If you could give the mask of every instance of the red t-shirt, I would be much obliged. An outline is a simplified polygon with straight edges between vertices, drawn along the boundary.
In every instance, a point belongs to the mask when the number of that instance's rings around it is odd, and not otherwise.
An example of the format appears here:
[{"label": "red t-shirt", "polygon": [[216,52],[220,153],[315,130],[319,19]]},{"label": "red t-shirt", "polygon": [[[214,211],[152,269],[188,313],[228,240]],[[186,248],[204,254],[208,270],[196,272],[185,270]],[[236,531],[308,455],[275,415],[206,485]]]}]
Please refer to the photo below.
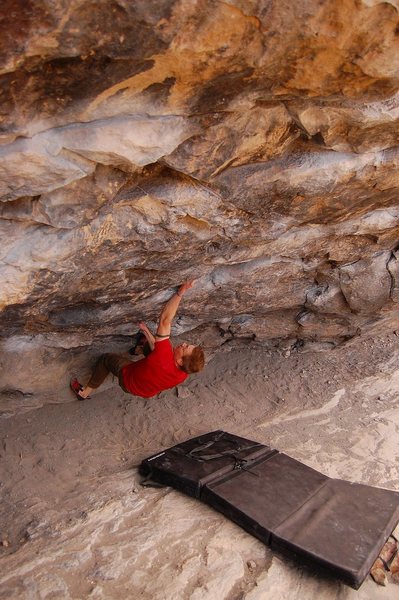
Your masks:
[{"label": "red t-shirt", "polygon": [[189,376],[182,370],[176,366],[174,358],[173,349],[169,339],[166,339],[161,341],[157,341],[153,351],[146,357],[122,368],[122,379],[124,387],[131,393],[138,396],[146,398],[152,397],[164,390],[172,388],[181,383]]}]

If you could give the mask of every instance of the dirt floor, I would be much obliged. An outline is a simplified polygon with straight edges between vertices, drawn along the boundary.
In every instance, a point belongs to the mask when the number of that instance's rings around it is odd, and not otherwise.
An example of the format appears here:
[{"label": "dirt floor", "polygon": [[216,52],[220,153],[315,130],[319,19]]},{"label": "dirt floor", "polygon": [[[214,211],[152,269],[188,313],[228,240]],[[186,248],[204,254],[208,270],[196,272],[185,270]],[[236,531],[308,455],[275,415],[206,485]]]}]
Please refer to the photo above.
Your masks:
[{"label": "dirt floor", "polygon": [[[203,371],[183,386],[147,400],[125,395],[114,381],[88,401],[54,404],[0,420],[1,488],[0,521],[0,599],[117,598],[219,600],[256,599],[256,590],[267,590],[258,599],[355,598],[370,599],[399,597],[399,585],[390,581],[385,589],[368,580],[358,593],[297,570],[294,564],[284,561],[216,513],[189,499],[168,505],[179,493],[141,489],[136,468],[143,458],[173,444],[214,429],[222,429],[271,445],[331,476],[399,490],[399,337],[393,332],[374,339],[360,339],[328,353],[295,351],[278,352],[247,345],[216,356]],[[167,554],[159,552],[161,542],[155,519],[149,518],[156,505],[166,512],[176,538]],[[240,551],[236,570],[229,570],[225,558],[234,538]],[[177,509],[193,519],[187,530],[180,530],[174,523]],[[216,579],[215,571],[224,572],[224,589]],[[113,538],[129,530],[134,534],[128,540]],[[213,548],[212,566],[202,557]],[[90,544],[75,536],[90,532]],[[126,543],[125,556],[118,554],[117,568],[112,561]],[[112,563],[112,575],[104,576],[105,565]],[[123,514],[132,520],[116,526]],[[203,521],[196,527],[196,510]],[[101,529],[101,541],[94,542]],[[113,546],[108,555],[103,548]],[[202,565],[194,567],[198,556]]]}]

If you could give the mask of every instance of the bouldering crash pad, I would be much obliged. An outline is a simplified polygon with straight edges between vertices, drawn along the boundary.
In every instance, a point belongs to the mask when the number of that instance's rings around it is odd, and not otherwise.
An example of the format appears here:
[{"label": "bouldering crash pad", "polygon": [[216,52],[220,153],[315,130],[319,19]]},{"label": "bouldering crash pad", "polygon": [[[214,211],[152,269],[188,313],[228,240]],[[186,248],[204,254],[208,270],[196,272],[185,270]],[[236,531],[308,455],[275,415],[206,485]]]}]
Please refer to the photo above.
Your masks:
[{"label": "bouldering crash pad", "polygon": [[268,446],[219,430],[194,438],[160,452],[144,460],[140,466],[140,471],[146,478],[175,488],[206,503],[222,513],[273,549],[287,553],[301,562],[333,575],[357,590],[366,577],[385,542],[399,521],[399,492],[331,478]]}]

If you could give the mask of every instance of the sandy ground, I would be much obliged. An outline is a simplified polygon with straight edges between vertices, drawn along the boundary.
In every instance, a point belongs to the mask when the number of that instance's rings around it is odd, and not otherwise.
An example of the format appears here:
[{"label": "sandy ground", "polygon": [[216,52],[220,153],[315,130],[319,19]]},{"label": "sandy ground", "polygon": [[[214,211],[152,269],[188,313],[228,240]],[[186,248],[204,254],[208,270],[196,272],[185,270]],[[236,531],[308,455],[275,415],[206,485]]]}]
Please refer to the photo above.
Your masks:
[{"label": "sandy ground", "polygon": [[219,428],[271,445],[331,476],[399,490],[399,337],[392,333],[373,339],[359,339],[330,353],[293,352],[285,353],[246,346],[215,357],[204,370],[179,389],[168,391],[149,401],[127,395],[112,381],[87,402],[72,401],[45,406],[10,418],[0,419],[1,486],[0,525],[0,598],[24,600],[104,598],[108,599],[187,600],[337,599],[386,600],[399,597],[399,585],[391,582],[383,589],[368,578],[358,592],[303,570],[270,550],[211,509],[168,488],[158,490],[141,488],[137,471],[140,461],[152,453],[191,437]]}]

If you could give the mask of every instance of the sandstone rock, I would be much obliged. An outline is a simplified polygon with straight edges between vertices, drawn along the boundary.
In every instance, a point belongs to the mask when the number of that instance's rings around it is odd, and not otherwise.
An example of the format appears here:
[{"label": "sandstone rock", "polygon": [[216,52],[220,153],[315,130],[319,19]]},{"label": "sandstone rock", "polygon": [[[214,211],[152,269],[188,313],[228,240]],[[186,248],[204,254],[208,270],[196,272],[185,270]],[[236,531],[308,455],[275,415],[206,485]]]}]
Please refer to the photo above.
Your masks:
[{"label": "sandstone rock", "polygon": [[393,302],[397,303],[399,300],[399,265],[398,254],[397,252],[393,252],[392,256],[388,262],[387,267],[390,274],[392,278],[391,287],[391,298]]},{"label": "sandstone rock", "polygon": [[385,568],[380,558],[377,558],[371,569],[370,573],[372,577],[377,584],[382,586],[386,586],[387,584],[387,574],[385,570]]},{"label": "sandstone rock", "polygon": [[399,583],[399,550],[395,555],[390,565],[390,572],[395,582]]},{"label": "sandstone rock", "polygon": [[322,144],[339,152],[352,152],[361,153],[385,149],[398,146],[399,97],[397,93],[389,98],[370,102],[366,104],[361,104],[349,101],[341,105],[337,102],[313,102],[310,106],[304,105],[300,106],[293,104],[291,109],[296,113],[298,119],[310,137],[317,140]]},{"label": "sandstone rock", "polygon": [[247,566],[250,572],[254,572],[256,569],[256,562],[252,560],[248,560],[247,562]]},{"label": "sandstone rock", "polygon": [[380,585],[387,585],[387,571],[385,565],[389,566],[389,563],[393,556],[396,552],[397,548],[397,542],[393,538],[389,538],[381,550],[379,556],[376,560],[371,569],[370,573],[373,579]]},{"label": "sandstone rock", "polygon": [[0,148],[0,155],[2,159],[2,174],[4,181],[10,180],[10,184],[0,189],[0,200],[12,200],[28,194],[35,195],[62,187],[93,172],[97,163],[119,167],[123,170],[133,170],[138,166],[142,166],[154,162],[162,156],[171,152],[189,134],[189,130],[181,117],[142,118],[143,117],[122,117],[80,124],[69,125],[46,132],[36,134],[30,139],[16,141]]},{"label": "sandstone rock", "polygon": [[318,314],[308,311],[302,311],[297,317],[297,321],[303,330],[303,333],[298,337],[305,338],[310,338],[314,340],[319,340],[323,341],[335,338],[339,339],[343,341],[347,335],[348,338],[355,336],[357,332],[355,322],[351,323],[350,319],[326,314],[327,315]]},{"label": "sandstone rock", "polygon": [[[299,136],[300,131],[282,102],[266,108],[253,105],[246,106],[243,98],[242,105],[238,99],[234,110],[225,116],[216,114],[213,122],[202,124],[203,133],[194,136],[177,148],[175,152],[167,157],[167,163],[174,168],[204,179],[208,179],[216,176],[228,168],[250,163],[264,161],[284,154]],[[207,159],[203,160],[206,153]]]},{"label": "sandstone rock", "polygon": [[0,148],[1,164],[1,174],[2,184],[0,188],[0,200],[5,201],[13,200],[25,196],[35,196],[43,192],[52,190],[67,184],[75,180],[80,179],[93,172],[96,164],[81,156],[70,153],[58,145],[55,147],[51,145],[51,140],[42,136],[31,140],[18,140],[9,145]]},{"label": "sandstone rock", "polygon": [[315,312],[337,314],[349,312],[349,308],[341,289],[338,285],[331,284],[325,283],[327,284],[314,286],[315,287],[309,289],[307,293],[305,306]]},{"label": "sandstone rock", "polygon": [[370,260],[364,260],[340,267],[341,288],[349,305],[354,312],[374,312],[379,310],[388,300],[390,296],[391,286],[391,279],[387,267],[390,254],[383,253]]}]

